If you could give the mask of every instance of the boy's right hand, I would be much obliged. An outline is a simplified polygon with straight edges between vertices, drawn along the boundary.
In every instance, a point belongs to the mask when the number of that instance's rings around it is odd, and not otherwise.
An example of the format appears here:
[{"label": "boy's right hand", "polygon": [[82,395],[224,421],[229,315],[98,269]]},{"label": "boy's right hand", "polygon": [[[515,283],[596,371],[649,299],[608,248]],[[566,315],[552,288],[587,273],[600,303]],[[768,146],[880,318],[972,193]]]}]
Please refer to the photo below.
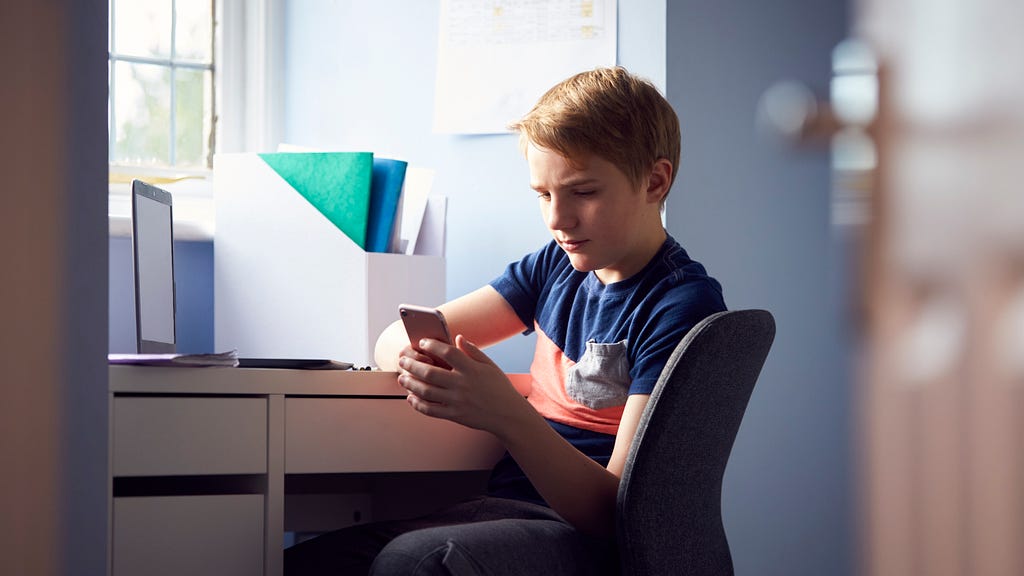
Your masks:
[{"label": "boy's right hand", "polygon": [[400,384],[409,391],[408,401],[417,410],[430,416],[451,420],[469,427],[490,431],[500,438],[514,430],[517,419],[532,410],[528,402],[512,385],[506,374],[481,350],[462,336],[457,335],[455,347],[435,340],[425,341],[422,352],[409,349],[415,354],[429,356],[450,366],[447,370],[441,368],[433,361],[423,362],[412,355],[403,354],[400,360]]},{"label": "boy's right hand", "polygon": [[[433,339],[424,339],[419,344],[420,349],[413,347],[411,343],[402,350],[399,355],[399,364],[403,357],[412,359],[416,361],[432,365],[449,370],[452,368],[443,360],[422,351],[422,347],[427,341]],[[446,344],[440,341],[432,340],[440,344]]]}]

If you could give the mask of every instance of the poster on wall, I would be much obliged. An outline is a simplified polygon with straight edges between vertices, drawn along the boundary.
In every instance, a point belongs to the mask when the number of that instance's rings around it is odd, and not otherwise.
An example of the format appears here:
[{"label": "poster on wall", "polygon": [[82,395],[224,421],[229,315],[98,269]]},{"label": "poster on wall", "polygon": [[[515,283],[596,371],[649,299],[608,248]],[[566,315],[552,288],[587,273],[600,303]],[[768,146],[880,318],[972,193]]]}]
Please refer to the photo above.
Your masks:
[{"label": "poster on wall", "polygon": [[506,133],[508,124],[524,115],[548,88],[571,75],[594,67],[615,65],[617,44],[617,0],[442,0],[439,23],[439,42],[435,97],[434,131],[440,133],[465,134],[483,134]]}]

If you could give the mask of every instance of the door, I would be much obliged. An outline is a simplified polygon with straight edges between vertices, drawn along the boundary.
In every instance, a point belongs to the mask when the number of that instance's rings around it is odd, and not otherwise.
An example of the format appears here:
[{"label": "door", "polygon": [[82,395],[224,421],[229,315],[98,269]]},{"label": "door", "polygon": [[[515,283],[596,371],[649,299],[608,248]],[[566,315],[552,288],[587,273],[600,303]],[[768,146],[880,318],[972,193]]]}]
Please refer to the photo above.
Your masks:
[{"label": "door", "polygon": [[865,574],[1006,576],[1024,574],[1024,368],[1024,73],[1024,42],[1018,28],[1024,20],[1024,3],[998,0],[956,1],[860,0],[857,31],[875,47],[882,65],[880,114],[874,124],[878,169],[866,242],[867,290],[863,291],[866,357],[860,385],[859,440],[864,454],[860,485],[864,500],[862,527]]}]

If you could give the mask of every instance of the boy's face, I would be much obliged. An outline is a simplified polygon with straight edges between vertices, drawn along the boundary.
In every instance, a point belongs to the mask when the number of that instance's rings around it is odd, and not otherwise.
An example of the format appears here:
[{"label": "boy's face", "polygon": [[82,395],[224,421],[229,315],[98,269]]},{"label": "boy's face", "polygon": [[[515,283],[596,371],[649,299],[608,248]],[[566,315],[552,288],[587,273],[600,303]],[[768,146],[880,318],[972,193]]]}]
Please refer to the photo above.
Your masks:
[{"label": "boy's face", "polygon": [[606,284],[623,280],[640,271],[655,254],[665,240],[665,233],[661,223],[659,210],[662,194],[649,194],[646,178],[639,187],[633,184],[619,168],[599,156],[591,155],[571,162],[560,154],[529,144],[526,153],[531,175],[531,187],[538,193],[543,217],[554,238],[567,254],[574,269],[581,271],[594,271],[600,280]]}]

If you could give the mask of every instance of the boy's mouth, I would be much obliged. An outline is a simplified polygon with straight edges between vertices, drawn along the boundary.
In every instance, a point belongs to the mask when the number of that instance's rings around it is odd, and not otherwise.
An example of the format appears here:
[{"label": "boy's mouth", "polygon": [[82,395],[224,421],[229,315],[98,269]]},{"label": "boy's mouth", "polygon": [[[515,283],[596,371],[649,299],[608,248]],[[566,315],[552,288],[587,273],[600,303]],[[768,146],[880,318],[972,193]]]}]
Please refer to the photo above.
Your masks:
[{"label": "boy's mouth", "polygon": [[559,240],[560,246],[567,252],[573,252],[579,250],[588,240]]}]

